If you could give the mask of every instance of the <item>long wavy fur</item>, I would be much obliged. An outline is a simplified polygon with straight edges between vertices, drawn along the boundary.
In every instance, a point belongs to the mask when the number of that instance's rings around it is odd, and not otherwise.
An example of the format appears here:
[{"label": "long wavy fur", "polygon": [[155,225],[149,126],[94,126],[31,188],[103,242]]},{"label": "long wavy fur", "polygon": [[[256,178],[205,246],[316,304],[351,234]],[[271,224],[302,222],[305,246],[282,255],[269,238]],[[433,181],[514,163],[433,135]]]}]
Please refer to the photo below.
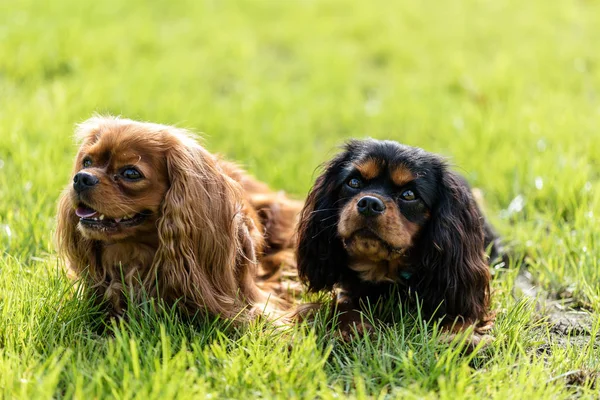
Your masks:
[{"label": "long wavy fur", "polygon": [[[149,249],[144,246],[131,246],[131,265],[119,266],[107,261],[107,250],[102,251],[103,242],[84,238],[77,228],[78,220],[67,188],[59,200],[56,234],[59,252],[75,275],[83,278],[85,283],[118,314],[122,314],[124,290],[128,290],[135,299],[143,293],[166,300],[168,304],[177,304],[190,313],[203,312],[228,318],[246,319],[269,310],[275,313],[284,303],[261,290],[255,278],[265,242],[263,229],[256,213],[247,200],[250,195],[240,184],[225,173],[217,158],[200,146],[187,131],[166,126],[104,117],[94,117],[78,127],[77,135],[84,145],[97,139],[99,127],[131,124],[140,131],[140,138],[151,151],[164,154],[168,174],[169,186],[160,206],[160,213],[156,225],[159,246]],[[76,162],[74,173],[79,170]]]},{"label": "long wavy fur", "polygon": [[[410,252],[410,265],[414,266],[414,273],[407,284],[422,302],[425,313],[431,316],[444,316],[446,321],[452,322],[457,318],[464,324],[485,324],[489,318],[490,274],[484,243],[494,243],[493,233],[489,228],[484,232],[485,221],[472,195],[471,190],[462,177],[449,170],[442,158],[429,153],[430,164],[427,173],[435,182],[437,203],[432,205],[430,220],[416,238]],[[339,197],[340,176],[346,168],[370,146],[380,141],[351,141],[345,145],[344,150],[323,166],[323,170],[310,191],[301,214],[298,230],[297,260],[299,276],[307,284],[310,291],[331,290],[335,287],[348,289],[351,297],[359,297],[366,293],[384,293],[389,285],[362,282],[359,276],[349,268],[349,257],[337,232],[341,208],[344,204]]]}]

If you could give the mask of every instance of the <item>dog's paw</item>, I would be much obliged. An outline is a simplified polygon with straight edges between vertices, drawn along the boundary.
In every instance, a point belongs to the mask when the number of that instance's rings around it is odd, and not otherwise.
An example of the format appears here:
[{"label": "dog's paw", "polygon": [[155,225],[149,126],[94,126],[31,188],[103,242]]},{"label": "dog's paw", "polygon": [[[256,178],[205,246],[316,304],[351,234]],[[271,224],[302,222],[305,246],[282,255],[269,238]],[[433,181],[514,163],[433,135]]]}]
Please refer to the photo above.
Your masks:
[{"label": "dog's paw", "polygon": [[481,344],[483,348],[484,348],[491,344],[494,340],[494,336],[487,334],[479,334],[475,333],[467,340],[468,346],[469,346],[474,350],[475,348]]},{"label": "dog's paw", "polygon": [[[495,338],[491,335],[488,334],[472,333],[466,338],[465,342],[464,349],[467,354],[472,353],[475,349],[479,347],[481,349],[485,348],[491,344]],[[444,333],[440,336],[440,340],[445,343],[449,344],[454,341],[456,337],[464,335],[463,333]]]},{"label": "dog's paw", "polygon": [[374,327],[370,324],[366,322],[360,321],[362,322],[357,322],[345,324],[339,327],[338,333],[340,338],[347,343],[351,342],[355,337],[371,336],[374,332]]}]

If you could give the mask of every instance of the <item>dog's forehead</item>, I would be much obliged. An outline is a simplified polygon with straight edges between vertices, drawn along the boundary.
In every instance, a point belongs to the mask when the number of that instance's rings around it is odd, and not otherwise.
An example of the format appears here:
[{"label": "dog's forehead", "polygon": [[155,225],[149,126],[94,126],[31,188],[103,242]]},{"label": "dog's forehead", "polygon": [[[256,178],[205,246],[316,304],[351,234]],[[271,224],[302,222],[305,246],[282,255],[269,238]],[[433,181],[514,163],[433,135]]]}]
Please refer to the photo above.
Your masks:
[{"label": "dog's forehead", "polygon": [[352,167],[359,171],[363,178],[369,180],[377,178],[384,175],[389,177],[396,185],[401,186],[415,179],[418,175],[401,159],[392,159],[380,157],[367,157],[353,162]]},{"label": "dog's forehead", "polygon": [[389,175],[396,184],[400,185],[408,181],[426,176],[431,167],[438,168],[443,167],[443,160],[439,157],[420,148],[404,145],[394,141],[384,140],[371,140],[373,139],[354,143],[358,144],[351,150],[352,156],[348,167],[357,169],[362,173],[365,178],[370,179],[375,176],[379,176],[384,173]]},{"label": "dog's forehead", "polygon": [[126,126],[114,126],[107,128],[100,128],[95,132],[93,140],[83,146],[82,152],[89,156],[120,163],[135,164],[143,160],[147,160],[154,157],[157,152],[153,144],[154,140],[146,135],[143,131]]},{"label": "dog's forehead", "polygon": [[369,180],[384,175],[388,176],[396,185],[401,186],[417,178],[418,172],[417,166],[413,159],[413,149],[395,142],[381,141],[367,141],[360,151],[355,154],[351,163],[352,167],[359,171],[364,178]]}]

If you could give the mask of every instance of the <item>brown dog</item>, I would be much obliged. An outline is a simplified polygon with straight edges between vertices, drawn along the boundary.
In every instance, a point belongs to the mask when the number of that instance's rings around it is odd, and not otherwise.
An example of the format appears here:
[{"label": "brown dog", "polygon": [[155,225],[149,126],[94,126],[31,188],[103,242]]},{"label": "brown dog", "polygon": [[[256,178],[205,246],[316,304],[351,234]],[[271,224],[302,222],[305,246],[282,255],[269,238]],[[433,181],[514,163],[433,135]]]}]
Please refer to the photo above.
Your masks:
[{"label": "brown dog", "polygon": [[187,131],[168,126],[109,117],[94,117],[80,125],[76,133],[80,148],[75,160],[72,184],[68,185],[59,202],[57,234],[59,251],[72,271],[106,304],[113,315],[122,315],[125,310],[125,292],[134,300],[140,300],[143,294],[165,300],[168,305],[176,304],[188,313],[204,312],[222,317],[247,319],[266,311],[276,315],[285,307],[285,302],[261,289],[265,283],[256,277],[260,269],[262,280],[278,278],[278,271],[296,270],[293,258],[293,234],[301,204],[270,190],[266,185],[255,180],[235,165],[219,159],[200,146]]}]

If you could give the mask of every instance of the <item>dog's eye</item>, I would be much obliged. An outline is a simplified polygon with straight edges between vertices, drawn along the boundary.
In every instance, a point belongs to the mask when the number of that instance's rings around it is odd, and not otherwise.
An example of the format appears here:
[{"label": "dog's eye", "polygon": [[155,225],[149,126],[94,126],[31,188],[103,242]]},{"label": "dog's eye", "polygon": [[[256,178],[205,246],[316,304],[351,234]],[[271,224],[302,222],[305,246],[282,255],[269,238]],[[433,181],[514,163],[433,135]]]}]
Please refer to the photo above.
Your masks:
[{"label": "dog's eye", "polygon": [[88,158],[86,158],[84,159],[82,164],[84,168],[88,168],[92,166],[92,160]]},{"label": "dog's eye", "polygon": [[362,182],[359,179],[355,178],[351,178],[347,183],[348,186],[354,189],[357,189],[361,187],[362,186]]},{"label": "dog's eye", "polygon": [[134,181],[134,180],[138,180],[142,178],[142,174],[136,169],[130,167],[123,170],[121,174],[126,179]]},{"label": "dog's eye", "polygon": [[416,199],[416,197],[415,193],[411,190],[404,190],[406,191],[402,192],[401,197],[402,199],[407,201],[411,201]]}]

